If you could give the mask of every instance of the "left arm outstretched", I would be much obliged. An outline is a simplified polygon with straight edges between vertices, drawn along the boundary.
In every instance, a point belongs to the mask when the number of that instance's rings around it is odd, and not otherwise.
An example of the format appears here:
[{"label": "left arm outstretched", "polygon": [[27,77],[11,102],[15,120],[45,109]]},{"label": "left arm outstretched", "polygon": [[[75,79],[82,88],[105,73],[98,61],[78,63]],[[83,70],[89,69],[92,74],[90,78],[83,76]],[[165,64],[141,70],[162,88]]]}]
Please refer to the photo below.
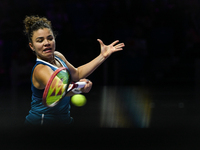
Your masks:
[{"label": "left arm outstretched", "polygon": [[109,45],[106,45],[99,39],[96,40],[100,43],[101,51],[101,53],[95,58],[91,61],[83,65],[76,68],[66,60],[66,59],[61,53],[57,52],[55,52],[55,56],[56,55],[65,61],[66,65],[67,65],[71,73],[72,79],[74,81],[79,81],[80,79],[88,77],[91,73],[99,67],[112,53],[123,50],[124,45],[125,47],[124,43],[122,43],[116,44],[120,41],[117,40],[113,42]]}]

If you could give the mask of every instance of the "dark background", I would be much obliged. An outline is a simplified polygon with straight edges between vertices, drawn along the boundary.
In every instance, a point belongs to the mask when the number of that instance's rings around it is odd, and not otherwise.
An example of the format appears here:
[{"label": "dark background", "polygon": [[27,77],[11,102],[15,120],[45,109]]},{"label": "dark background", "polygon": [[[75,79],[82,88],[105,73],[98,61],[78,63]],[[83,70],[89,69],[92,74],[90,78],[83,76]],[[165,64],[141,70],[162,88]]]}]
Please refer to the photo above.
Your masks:
[{"label": "dark background", "polygon": [[[118,39],[126,44],[125,50],[114,54],[103,65],[90,76],[94,83],[100,85],[130,85],[181,84],[195,85],[195,79],[196,63],[199,58],[199,0],[190,1],[186,0],[181,1],[177,0],[136,0],[132,1],[128,0],[98,0],[92,1],[88,0],[84,1],[69,0],[63,1],[46,0],[40,1],[39,0],[29,1],[1,0],[0,26],[1,64],[1,70],[2,80],[5,81],[6,76],[9,84],[12,75],[10,71],[13,65],[26,66],[34,64],[35,60],[34,56],[28,46],[28,41],[23,32],[24,28],[23,21],[26,15],[35,15],[44,16],[51,20],[55,31],[58,31],[57,44],[57,50],[63,53],[70,62],[76,67],[89,61],[98,55],[100,51],[99,43],[95,40],[98,38],[102,39],[105,44],[109,44]],[[18,73],[21,72],[19,68]],[[30,74],[28,70],[26,72]]]},{"label": "dark background", "polygon": [[[81,107],[72,106],[71,113],[75,120],[75,128],[118,128],[133,129],[130,136],[127,131],[129,142],[132,134],[141,135],[146,135],[146,129],[152,129],[161,136],[175,130],[182,129],[175,135],[182,135],[186,131],[194,129],[198,131],[200,124],[199,98],[200,84],[200,0],[83,0],[29,0],[0,0],[0,80],[1,84],[0,89],[0,126],[2,130],[6,129],[6,131],[18,127],[23,127],[23,122],[30,109],[31,98],[30,81],[31,70],[35,62],[35,57],[28,45],[28,40],[24,33],[24,26],[23,21],[26,15],[35,15],[44,16],[51,20],[54,30],[58,32],[56,42],[56,50],[64,54],[69,62],[77,67],[90,61],[100,53],[100,46],[96,39],[101,39],[105,44],[109,44],[115,40],[119,40],[126,45],[123,51],[115,53],[98,68],[93,74],[88,77],[93,83],[93,88],[90,93],[86,94],[87,102],[85,106]],[[154,133],[148,130],[146,139],[152,139]],[[168,144],[160,140],[164,145],[156,148],[163,149]],[[197,131],[189,137],[196,137]],[[176,140],[176,136],[169,141]],[[183,143],[188,140],[183,139]],[[178,144],[173,147],[176,149]],[[186,145],[182,144],[182,148]],[[118,134],[115,132],[114,136]]]},{"label": "dark background", "polygon": [[[30,67],[35,62],[35,58],[28,46],[28,41],[23,32],[24,28],[23,21],[26,15],[35,15],[44,16],[51,20],[55,31],[58,31],[57,44],[57,50],[63,53],[69,61],[76,67],[90,61],[100,53],[99,43],[95,40],[98,38],[102,39],[105,44],[109,44],[118,39],[126,44],[125,50],[114,54],[100,67],[89,77],[97,85],[130,85],[181,84],[194,85],[195,81],[196,63],[199,58],[199,9],[199,1],[195,0],[191,1],[187,0],[136,0],[132,1],[128,0],[87,0],[83,1],[69,0],[64,1],[46,0],[38,1],[40,0],[29,1],[1,0],[0,19],[1,73],[3,82],[7,80],[6,85],[11,86],[11,68],[15,65],[22,67]],[[18,74],[24,74],[24,79],[26,78],[25,73],[21,73],[23,69],[18,69]],[[26,70],[26,74],[30,74],[30,70]]]}]

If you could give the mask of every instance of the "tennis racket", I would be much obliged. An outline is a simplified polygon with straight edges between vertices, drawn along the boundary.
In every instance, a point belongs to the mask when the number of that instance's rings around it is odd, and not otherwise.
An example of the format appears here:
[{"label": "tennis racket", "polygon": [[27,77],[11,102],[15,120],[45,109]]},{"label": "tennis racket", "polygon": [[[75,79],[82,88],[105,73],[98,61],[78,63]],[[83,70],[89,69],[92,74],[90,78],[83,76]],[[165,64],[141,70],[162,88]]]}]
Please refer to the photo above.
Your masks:
[{"label": "tennis racket", "polygon": [[81,82],[71,83],[71,76],[67,68],[63,67],[59,68],[51,75],[51,76],[45,88],[43,95],[43,104],[48,107],[54,107],[62,98],[66,96],[66,94],[72,90],[80,91],[79,89],[84,87],[86,83],[85,82]]}]

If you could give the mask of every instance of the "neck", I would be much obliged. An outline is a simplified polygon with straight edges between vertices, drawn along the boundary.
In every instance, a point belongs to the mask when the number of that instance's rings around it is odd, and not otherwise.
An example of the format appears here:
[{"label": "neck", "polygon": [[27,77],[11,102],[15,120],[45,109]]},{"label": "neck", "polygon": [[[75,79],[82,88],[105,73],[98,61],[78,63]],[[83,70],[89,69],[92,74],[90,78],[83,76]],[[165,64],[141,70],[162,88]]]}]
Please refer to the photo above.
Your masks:
[{"label": "neck", "polygon": [[52,60],[48,61],[50,64],[56,65],[56,62],[54,57]]},{"label": "neck", "polygon": [[44,58],[36,57],[47,62],[53,65],[56,65],[56,61],[54,55],[50,58]]}]

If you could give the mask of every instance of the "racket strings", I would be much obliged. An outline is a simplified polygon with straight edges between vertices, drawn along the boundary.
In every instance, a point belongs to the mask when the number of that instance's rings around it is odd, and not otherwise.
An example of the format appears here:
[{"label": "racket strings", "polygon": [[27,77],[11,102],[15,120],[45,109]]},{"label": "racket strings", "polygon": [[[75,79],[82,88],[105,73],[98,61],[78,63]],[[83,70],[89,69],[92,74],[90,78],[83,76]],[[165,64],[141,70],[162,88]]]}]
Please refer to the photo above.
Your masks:
[{"label": "racket strings", "polygon": [[69,84],[70,78],[70,74],[65,70],[61,70],[61,71],[57,73],[53,80],[52,80],[47,93],[46,99],[46,103],[48,106],[55,105],[61,98],[65,96],[66,92],[65,92],[67,89]]},{"label": "racket strings", "polygon": [[64,87],[66,87],[63,83],[63,79],[55,78],[53,81],[51,86],[50,87],[49,97],[50,96],[62,95],[63,91],[65,90]]}]

